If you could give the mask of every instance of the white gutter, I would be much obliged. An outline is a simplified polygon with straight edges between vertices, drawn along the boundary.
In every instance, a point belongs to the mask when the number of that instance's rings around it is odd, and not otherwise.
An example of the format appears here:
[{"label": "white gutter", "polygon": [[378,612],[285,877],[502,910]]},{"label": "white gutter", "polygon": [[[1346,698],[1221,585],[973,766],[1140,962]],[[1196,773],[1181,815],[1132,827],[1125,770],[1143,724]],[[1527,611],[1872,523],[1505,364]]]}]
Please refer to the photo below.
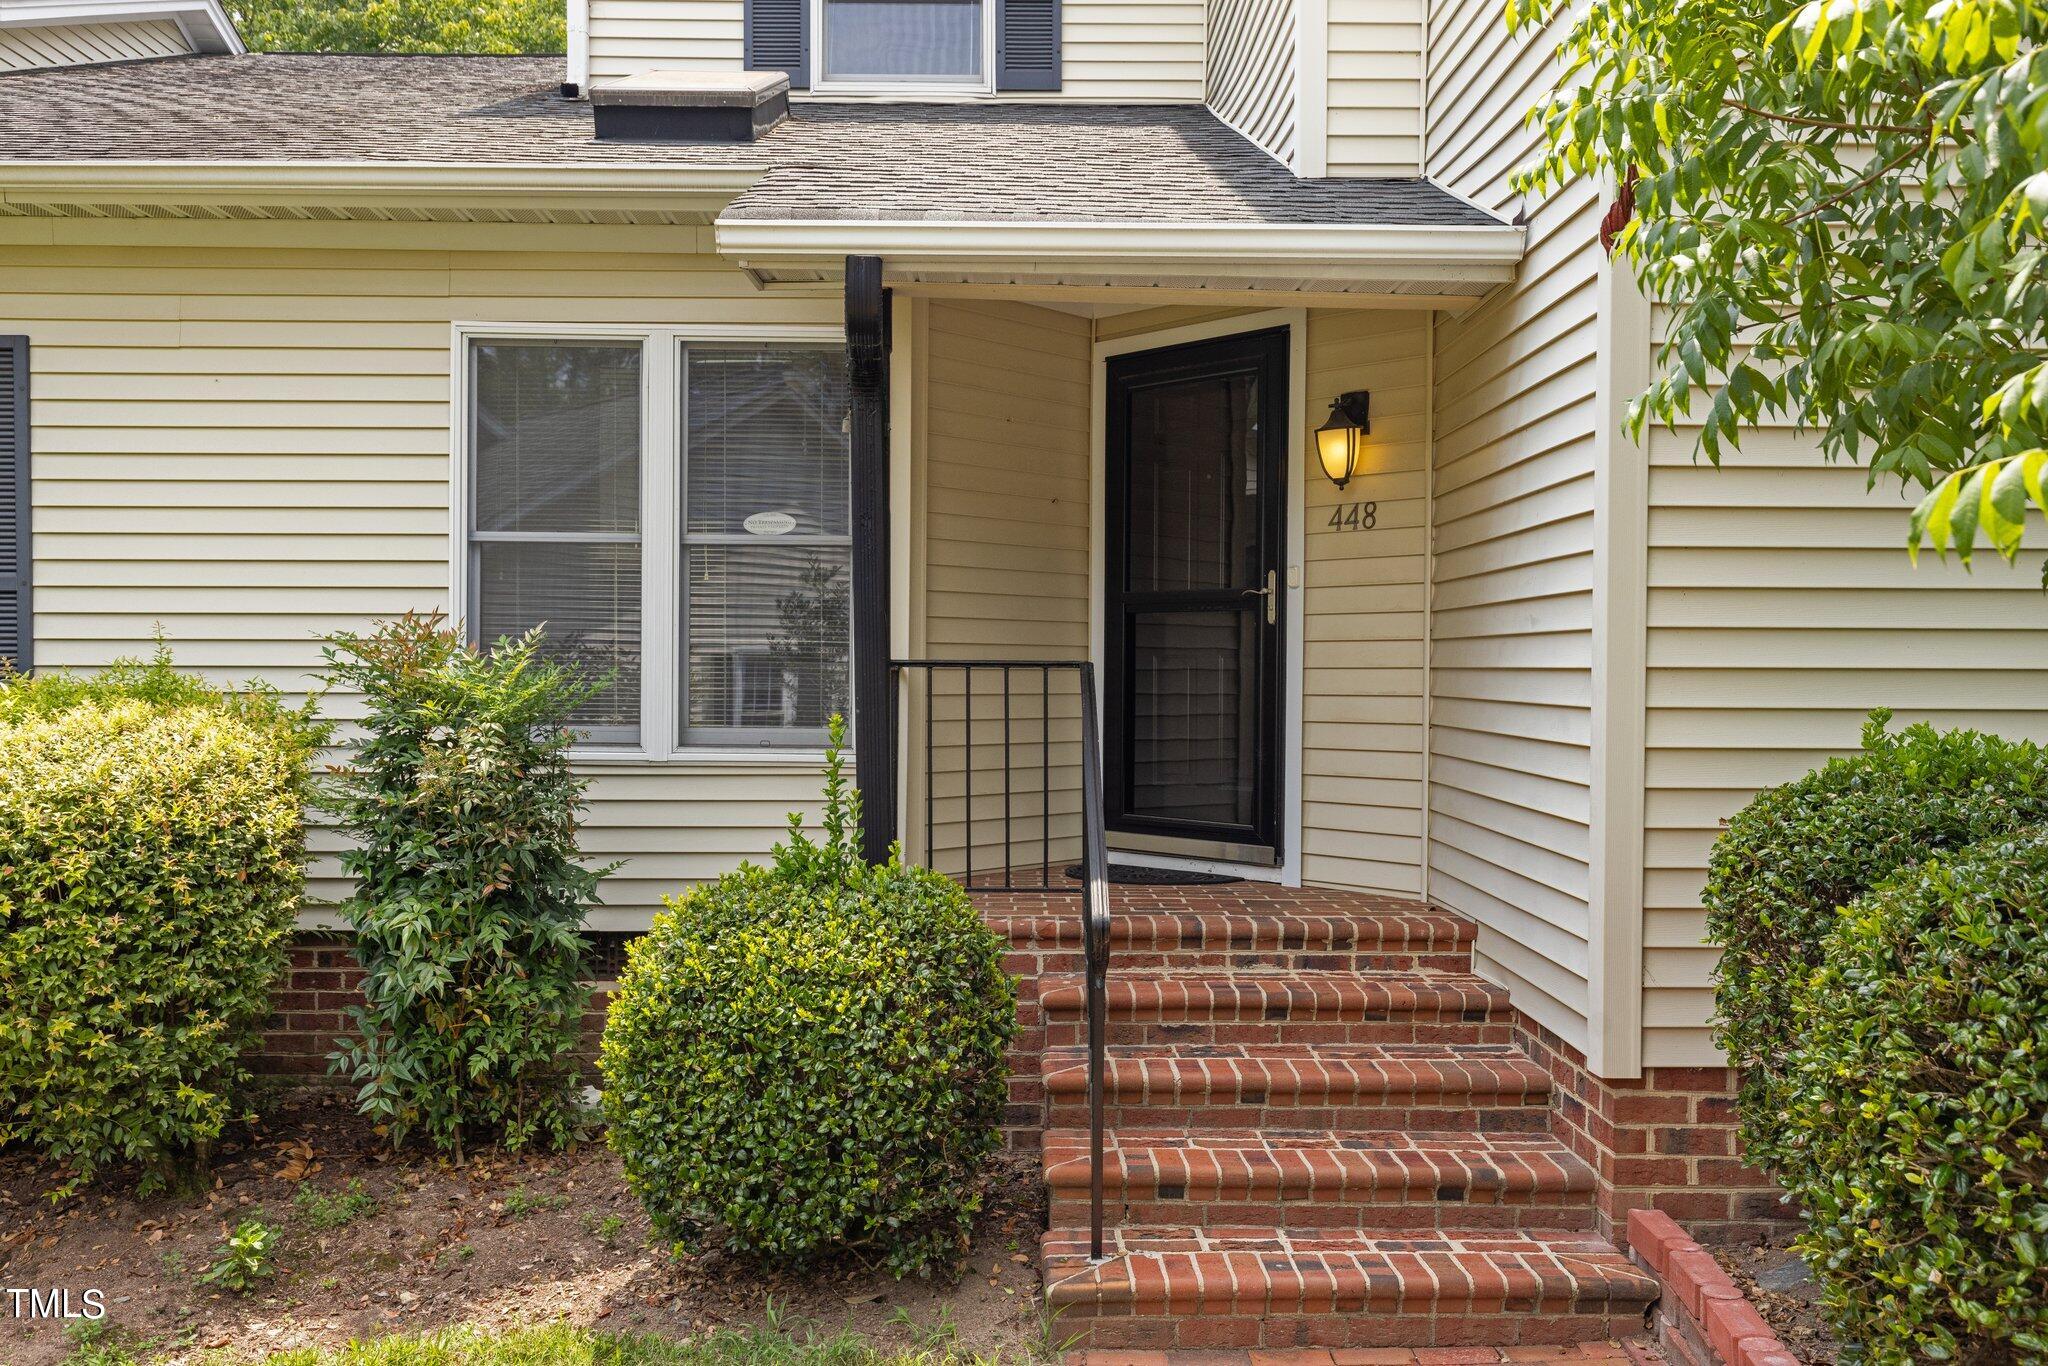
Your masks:
[{"label": "white gutter", "polygon": [[590,74],[589,36],[590,0],[567,0],[566,33],[566,49],[567,57],[565,85],[573,86],[576,98],[587,98]]},{"label": "white gutter", "polygon": [[1318,276],[1500,283],[1510,280],[1524,250],[1525,230],[1514,226],[1409,227],[1251,223],[1007,223],[934,221],[768,220],[721,218],[714,224],[718,251],[749,269],[837,264],[848,254],[882,255],[892,270],[984,269],[1023,263],[1082,274],[1092,267],[1126,273],[1135,268],[1194,267],[1210,275],[1242,278],[1272,273],[1273,268],[1313,269]]},{"label": "white gutter", "polygon": [[326,161],[235,161],[87,160],[0,162],[0,203],[188,204],[274,206],[341,205],[354,207],[449,206],[534,208],[552,201],[601,202],[616,207],[715,213],[765,174],[759,167],[620,164],[474,163]]},{"label": "white gutter", "polygon": [[169,20],[177,24],[198,53],[239,54],[246,51],[239,34],[218,0],[18,0],[0,4],[0,28],[20,28],[67,24],[112,23]]}]

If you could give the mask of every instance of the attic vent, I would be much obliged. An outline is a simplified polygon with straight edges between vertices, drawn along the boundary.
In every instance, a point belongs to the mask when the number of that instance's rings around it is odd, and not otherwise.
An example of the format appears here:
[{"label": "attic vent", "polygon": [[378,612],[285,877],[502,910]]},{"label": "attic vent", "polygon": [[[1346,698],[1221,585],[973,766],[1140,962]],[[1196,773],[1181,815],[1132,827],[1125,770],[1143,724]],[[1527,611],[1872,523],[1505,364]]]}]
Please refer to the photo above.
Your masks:
[{"label": "attic vent", "polygon": [[673,70],[649,72],[591,87],[596,136],[601,140],[674,142],[744,142],[756,140],[788,116],[789,78],[781,71],[705,71]]}]

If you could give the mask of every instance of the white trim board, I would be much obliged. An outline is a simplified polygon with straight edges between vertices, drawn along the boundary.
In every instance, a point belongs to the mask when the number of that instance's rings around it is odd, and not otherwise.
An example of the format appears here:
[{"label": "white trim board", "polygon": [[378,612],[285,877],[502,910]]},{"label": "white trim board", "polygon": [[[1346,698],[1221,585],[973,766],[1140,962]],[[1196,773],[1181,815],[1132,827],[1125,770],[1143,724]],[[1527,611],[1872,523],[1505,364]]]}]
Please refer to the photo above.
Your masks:
[{"label": "white trim board", "polygon": [[195,52],[209,54],[239,54],[246,51],[238,32],[218,0],[9,0],[0,6],[0,28],[27,28],[61,25],[116,24],[168,19],[175,23]]},{"label": "white trim board", "polygon": [[[1115,849],[1117,859],[1139,865],[1230,873],[1252,880],[1301,885],[1303,729],[1303,667],[1306,458],[1304,448],[1308,342],[1307,309],[1279,309],[1173,327],[1092,344],[1091,393],[1088,622],[1090,655],[1099,681],[1105,676],[1105,620],[1103,604],[1106,570],[1106,361],[1111,357],[1276,328],[1289,330],[1289,379],[1285,418],[1286,446],[1285,626],[1282,690],[1287,709],[1283,718],[1281,804],[1283,859],[1277,868]],[[1098,694],[1098,712],[1107,699]]]}]

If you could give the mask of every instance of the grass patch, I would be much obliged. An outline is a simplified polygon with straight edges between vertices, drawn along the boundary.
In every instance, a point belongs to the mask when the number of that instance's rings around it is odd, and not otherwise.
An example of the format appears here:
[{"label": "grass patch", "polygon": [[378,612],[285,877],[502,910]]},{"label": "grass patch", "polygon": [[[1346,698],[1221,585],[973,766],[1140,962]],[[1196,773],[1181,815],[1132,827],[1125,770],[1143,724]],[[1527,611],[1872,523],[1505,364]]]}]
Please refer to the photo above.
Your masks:
[{"label": "grass patch", "polygon": [[376,1200],[369,1195],[363,1181],[358,1178],[349,1181],[345,1187],[332,1193],[325,1193],[307,1185],[300,1186],[294,1198],[294,1206],[312,1228],[322,1230],[338,1229],[376,1210]]},{"label": "grass patch", "polygon": [[[759,1328],[750,1331],[722,1330],[702,1338],[678,1342],[657,1337],[601,1333],[564,1324],[496,1333],[465,1327],[358,1342],[338,1350],[305,1349],[271,1355],[262,1366],[1001,1366],[1001,1357],[962,1354],[948,1347],[905,1352],[879,1349],[851,1334],[799,1337],[786,1330]],[[154,1356],[153,1345],[123,1346],[108,1335],[92,1334],[92,1340],[79,1342],[69,1366],[148,1366]],[[203,1358],[210,1366],[224,1366],[238,1359],[219,1352]]]}]

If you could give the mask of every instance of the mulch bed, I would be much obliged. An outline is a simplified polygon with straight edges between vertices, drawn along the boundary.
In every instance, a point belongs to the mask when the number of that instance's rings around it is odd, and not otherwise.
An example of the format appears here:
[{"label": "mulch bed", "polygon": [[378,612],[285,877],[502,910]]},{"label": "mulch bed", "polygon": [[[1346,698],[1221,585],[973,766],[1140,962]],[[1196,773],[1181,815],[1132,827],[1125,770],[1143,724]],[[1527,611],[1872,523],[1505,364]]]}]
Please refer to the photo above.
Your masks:
[{"label": "mulch bed", "polygon": [[1826,1365],[1842,1360],[1845,1348],[1830,1332],[1819,1311],[1819,1291],[1800,1256],[1782,1241],[1748,1246],[1710,1248],[1718,1263],[1782,1341],[1802,1362]]},{"label": "mulch bed", "polygon": [[[517,1157],[489,1152],[459,1168],[418,1154],[394,1157],[341,1096],[304,1090],[277,1099],[262,1122],[224,1145],[203,1193],[137,1199],[131,1181],[106,1181],[76,1197],[52,1204],[53,1173],[22,1153],[0,1154],[0,1286],[103,1291],[110,1318],[126,1335],[182,1352],[227,1349],[239,1357],[462,1322],[496,1326],[564,1319],[608,1329],[686,1337],[719,1326],[810,1325],[827,1334],[848,1328],[883,1346],[944,1342],[1017,1359],[1043,1340],[1035,1251],[1045,1220],[1037,1162],[1005,1157],[992,1172],[977,1236],[957,1283],[901,1281],[852,1259],[799,1277],[767,1272],[712,1251],[678,1257],[647,1245],[649,1225],[601,1140],[567,1154]],[[256,1216],[284,1233],[275,1277],[245,1296],[197,1282],[236,1222]],[[62,1324],[13,1318],[10,1299],[0,1298],[0,1360],[11,1366],[50,1366],[69,1355]],[[376,1206],[340,1228],[321,1229],[295,1198],[304,1187],[332,1197],[358,1180]]]}]

